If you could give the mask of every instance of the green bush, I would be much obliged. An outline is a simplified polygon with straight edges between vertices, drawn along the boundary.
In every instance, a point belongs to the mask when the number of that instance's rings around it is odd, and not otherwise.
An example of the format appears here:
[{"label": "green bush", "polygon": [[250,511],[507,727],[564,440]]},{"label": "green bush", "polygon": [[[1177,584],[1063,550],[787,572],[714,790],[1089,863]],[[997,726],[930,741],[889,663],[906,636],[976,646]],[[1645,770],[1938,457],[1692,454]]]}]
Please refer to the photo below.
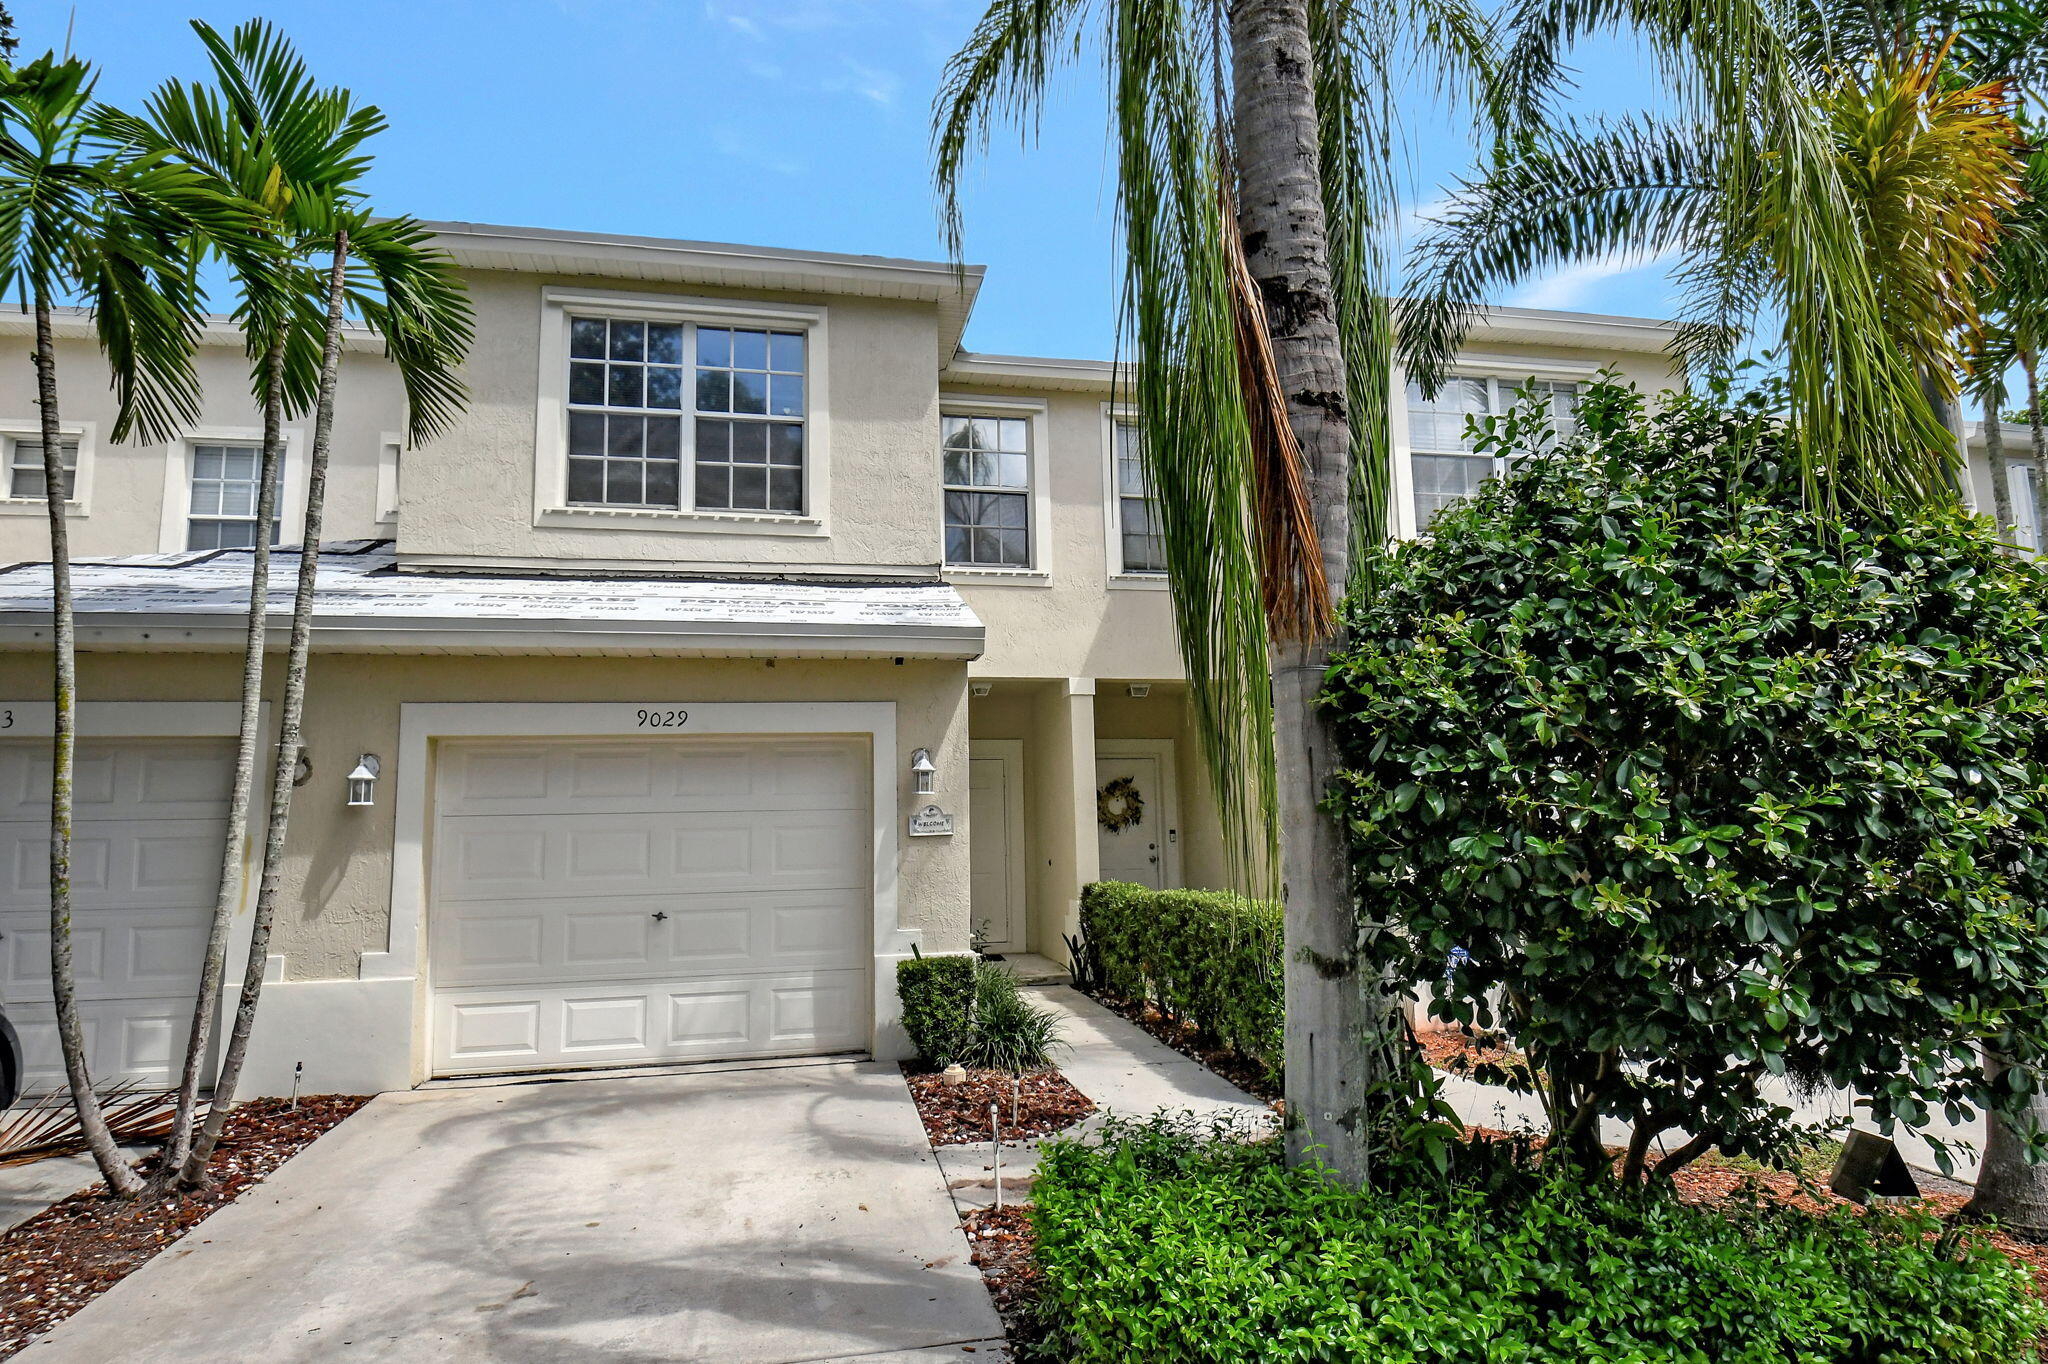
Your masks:
[{"label": "green bush", "polygon": [[1017,980],[1009,971],[980,962],[975,956],[918,956],[897,964],[897,986],[905,1029],[923,1061],[937,1069],[953,1063],[1018,1072],[1048,1063],[1052,1049],[1060,1042],[1057,1016],[1030,1003],[1021,994]]},{"label": "green bush", "polygon": [[[1859,1091],[1879,1124],[1991,1106],[2019,1114],[2048,1054],[2048,663],[2042,649],[2048,576],[2005,549],[1991,523],[1949,507],[1862,507],[1835,515],[1801,482],[1769,393],[1666,397],[1654,413],[1634,390],[1603,382],[1583,393],[1576,430],[1559,435],[1543,409],[1519,407],[1477,442],[1510,469],[1390,556],[1371,600],[1353,603],[1326,690],[1342,753],[1334,806],[1351,835],[1359,908],[1392,928],[1361,936],[1367,967],[1436,986],[1432,1009],[1447,1021],[1506,1026],[1546,1087],[1554,1136],[1593,1156],[1600,1117],[1692,1133],[1732,1151],[1770,1157],[1798,1138],[1780,1078]],[[1986,1050],[2019,1062],[2011,1080],[1987,1074]]]},{"label": "green bush", "polygon": [[1097,882],[1084,888],[1080,914],[1084,940],[1093,946],[1106,986],[1129,999],[1150,1001],[1164,1012],[1261,1064],[1276,1079],[1282,1066],[1283,954],[1281,911],[1277,905],[1222,892],[1178,890],[1158,891],[1125,882]]},{"label": "green bush", "polygon": [[970,1035],[958,1058],[962,1064],[1017,1073],[1048,1064],[1060,1037],[1057,1016],[1030,1003],[1022,996],[1017,979],[1009,970],[979,962],[974,971],[974,1004]]},{"label": "green bush", "polygon": [[971,1037],[971,1023],[976,994],[975,959],[970,956],[920,956],[897,963],[897,985],[904,1027],[920,1057],[936,1068],[955,1062]]},{"label": "green bush", "polygon": [[1042,1151],[1032,1213],[1045,1289],[1038,1308],[1060,1358],[1086,1364],[1134,1361],[1370,1361],[1376,1364],[1908,1364],[2022,1361],[2048,1320],[2025,1272],[1969,1232],[1946,1231],[1925,1215],[1841,1210],[1821,1217],[1762,1201],[1703,1208],[1679,1202],[1667,1184],[1633,1189],[1559,1168],[1536,1170],[1504,1143],[1463,1150],[1450,1180],[1431,1171],[1389,1172],[1384,1189],[1357,1193],[1310,1169],[1285,1169],[1273,1141],[1208,1140],[1159,1122],[1110,1130],[1102,1147],[1055,1141]]}]

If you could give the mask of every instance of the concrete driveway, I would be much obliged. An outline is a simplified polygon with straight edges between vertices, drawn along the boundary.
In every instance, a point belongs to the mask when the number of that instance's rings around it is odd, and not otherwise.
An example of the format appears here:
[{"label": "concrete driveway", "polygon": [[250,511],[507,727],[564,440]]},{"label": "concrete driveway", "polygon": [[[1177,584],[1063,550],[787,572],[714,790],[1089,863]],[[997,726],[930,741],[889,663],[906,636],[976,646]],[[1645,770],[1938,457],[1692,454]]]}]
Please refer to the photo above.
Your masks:
[{"label": "concrete driveway", "polygon": [[70,1360],[700,1360],[739,1364],[1001,1358],[1000,1330],[903,1082],[892,1064],[836,1062],[412,1092],[382,1096],[193,1233],[25,1351],[25,1359]]}]

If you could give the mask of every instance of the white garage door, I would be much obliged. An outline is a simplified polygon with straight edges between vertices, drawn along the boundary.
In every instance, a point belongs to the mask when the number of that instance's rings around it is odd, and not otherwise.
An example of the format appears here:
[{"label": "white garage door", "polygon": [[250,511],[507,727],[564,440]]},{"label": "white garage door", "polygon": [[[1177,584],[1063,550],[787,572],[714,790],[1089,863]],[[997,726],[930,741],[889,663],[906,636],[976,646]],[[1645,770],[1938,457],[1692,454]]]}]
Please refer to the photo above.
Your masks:
[{"label": "white garage door", "polygon": [[432,1067],[437,1074],[817,1053],[858,1049],[866,1044],[872,931],[868,762],[863,747],[841,739],[787,738],[481,743],[443,747],[438,771],[428,947],[434,989]]},{"label": "white garage door", "polygon": [[[96,1081],[124,1078],[164,1083],[182,1060],[207,927],[216,897],[232,752],[226,740],[125,740],[80,743],[74,784],[73,893],[73,957],[90,1066]],[[31,1088],[63,1083],[50,989],[48,869],[49,741],[0,744],[0,950],[7,1010],[23,1041]]]}]

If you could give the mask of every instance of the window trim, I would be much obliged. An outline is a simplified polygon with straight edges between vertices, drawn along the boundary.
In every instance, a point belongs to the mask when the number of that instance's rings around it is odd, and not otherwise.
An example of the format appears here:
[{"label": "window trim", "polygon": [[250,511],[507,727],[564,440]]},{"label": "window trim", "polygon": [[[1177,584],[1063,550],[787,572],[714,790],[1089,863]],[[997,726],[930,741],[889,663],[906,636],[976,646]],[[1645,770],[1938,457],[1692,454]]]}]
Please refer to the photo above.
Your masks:
[{"label": "window trim", "polygon": [[[159,549],[165,553],[216,553],[187,549],[191,509],[191,474],[194,445],[207,444],[263,445],[263,427],[208,426],[189,428],[171,442],[166,449],[164,511],[160,528]],[[283,434],[283,481],[278,511],[281,524],[276,550],[290,550],[301,543],[307,490],[301,450],[304,432],[288,428]]]},{"label": "window trim", "polygon": [[[1407,370],[1395,367],[1390,406],[1390,443],[1394,452],[1390,495],[1393,501],[1390,531],[1396,539],[1413,540],[1422,533],[1416,514],[1412,447],[1410,437]],[[1532,380],[1585,386],[1596,378],[1605,365],[1559,359],[1525,359],[1496,355],[1461,355],[1443,378],[1447,381],[1460,378],[1512,381],[1516,385]]]},{"label": "window trim", "polygon": [[[830,534],[830,415],[828,311],[826,307],[672,295],[546,286],[542,288],[535,437],[533,524],[537,527],[616,527],[621,529],[787,536],[824,537]],[[806,345],[806,393],[803,515],[768,512],[571,505],[567,498],[569,322],[571,314],[737,328],[769,328],[804,332]],[[694,428],[687,428],[679,487],[694,490]],[[679,413],[686,423],[694,420],[694,401]],[[685,375],[686,392],[694,392],[694,375]]]},{"label": "window trim", "polygon": [[[20,498],[11,495],[14,446],[21,441],[41,442],[41,424],[36,418],[0,420],[0,468],[5,470],[5,482],[0,484],[0,516],[47,516],[47,501],[38,497]],[[68,519],[86,519],[90,513],[91,490],[97,445],[97,423],[64,421],[59,423],[62,438],[77,442],[78,454],[70,495],[66,501]]]},{"label": "window trim", "polygon": [[[932,446],[932,469],[938,514],[938,562],[945,578],[1049,587],[1051,581],[1049,407],[1047,400],[947,393],[940,395],[939,418]],[[945,553],[944,417],[1022,417],[1027,423],[1027,534],[1028,566],[958,565],[947,560]]]},{"label": "window trim", "polygon": [[383,431],[379,437],[376,484],[375,523],[379,525],[395,525],[399,519],[400,479],[400,464],[405,440],[400,432]]},{"label": "window trim", "polygon": [[1163,591],[1170,589],[1169,576],[1165,571],[1125,569],[1122,555],[1121,495],[1117,477],[1116,454],[1116,429],[1119,422],[1136,422],[1142,415],[1134,403],[1102,402],[1100,427],[1102,483],[1104,510],[1104,547],[1108,583],[1112,588]]}]

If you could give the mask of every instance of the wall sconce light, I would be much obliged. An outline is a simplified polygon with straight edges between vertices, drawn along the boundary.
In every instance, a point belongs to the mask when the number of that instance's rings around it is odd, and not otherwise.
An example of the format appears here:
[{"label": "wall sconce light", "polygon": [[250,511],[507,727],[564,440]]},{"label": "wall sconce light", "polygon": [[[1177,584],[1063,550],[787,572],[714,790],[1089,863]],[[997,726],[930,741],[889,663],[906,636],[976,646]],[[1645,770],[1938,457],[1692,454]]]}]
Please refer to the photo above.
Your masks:
[{"label": "wall sconce light", "polygon": [[373,754],[365,754],[360,757],[357,766],[347,775],[347,807],[369,807],[374,805],[374,789],[380,770],[380,760]]},{"label": "wall sconce light", "polygon": [[985,681],[975,681],[970,683],[970,694],[975,697],[985,697],[991,694],[992,683]]},{"label": "wall sconce light", "polygon": [[928,749],[920,748],[915,751],[912,756],[911,770],[915,780],[915,793],[921,795],[934,794],[936,769]]},{"label": "wall sconce light", "polygon": [[1127,688],[1127,695],[1134,699],[1143,699],[1149,696],[1152,684],[1146,683],[1130,683]]}]

